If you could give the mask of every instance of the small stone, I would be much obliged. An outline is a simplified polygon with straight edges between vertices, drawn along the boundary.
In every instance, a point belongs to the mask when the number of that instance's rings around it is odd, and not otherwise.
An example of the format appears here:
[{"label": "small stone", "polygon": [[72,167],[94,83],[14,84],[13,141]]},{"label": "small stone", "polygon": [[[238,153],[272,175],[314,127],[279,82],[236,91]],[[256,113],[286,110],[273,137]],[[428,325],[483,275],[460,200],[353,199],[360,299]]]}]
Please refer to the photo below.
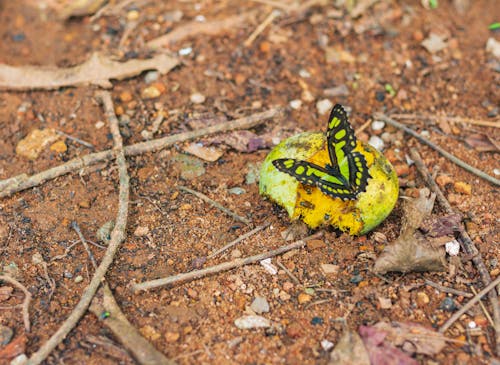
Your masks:
[{"label": "small stone", "polygon": [[85,209],[89,209],[91,205],[91,204],[90,200],[83,200],[78,203],[79,207]]},{"label": "small stone", "polygon": [[299,72],[299,76],[303,78],[307,78],[311,77],[311,75],[309,71],[305,69],[300,69]]},{"label": "small stone", "polygon": [[123,91],[119,94],[119,98],[121,102],[126,103],[130,102],[131,101],[133,97],[131,93],[128,91]]},{"label": "small stone", "polygon": [[236,319],[234,322],[237,328],[242,329],[265,328],[271,327],[271,323],[268,319],[261,316],[255,315],[246,315]]},{"label": "small stone", "polygon": [[271,46],[270,42],[264,41],[260,43],[259,48],[261,52],[266,53],[270,52],[271,50]]},{"label": "small stone", "polygon": [[98,129],[102,129],[100,128],[104,127],[105,123],[103,121],[99,121],[95,123],[95,128]]},{"label": "small stone", "polygon": [[375,93],[375,99],[380,102],[383,102],[385,99],[385,91],[379,90],[378,89]]},{"label": "small stone", "polygon": [[320,342],[322,349],[326,352],[328,352],[333,349],[334,345],[335,344],[325,339],[324,339]]},{"label": "small stone", "polygon": [[287,326],[286,331],[287,336],[291,338],[298,338],[302,336],[303,332],[303,327],[300,323],[294,322]]},{"label": "small stone", "polygon": [[474,321],[479,327],[486,328],[489,324],[488,319],[483,315],[478,315],[474,316]]},{"label": "small stone", "polygon": [[441,187],[445,187],[446,185],[451,184],[453,183],[453,179],[450,176],[446,175],[438,175],[436,179],[436,183]]},{"label": "small stone", "polygon": [[0,346],[4,346],[10,343],[11,340],[13,336],[13,330],[9,327],[2,325],[0,325]]},{"label": "small stone", "polygon": [[416,42],[420,43],[424,39],[424,35],[421,30],[417,30],[413,32],[413,38]]},{"label": "small stone", "polygon": [[455,301],[451,298],[450,297],[446,297],[441,303],[439,308],[443,310],[448,312],[452,312],[456,310],[457,308]]},{"label": "small stone", "polygon": [[68,278],[69,279],[73,278],[73,274],[69,271],[64,271],[63,274],[64,278]]},{"label": "small stone", "polygon": [[180,334],[177,332],[166,332],[165,337],[166,342],[169,343],[174,343],[178,341],[180,337]]},{"label": "small stone", "polygon": [[231,257],[234,259],[242,257],[242,253],[239,249],[235,249],[231,251]]},{"label": "small stone", "polygon": [[500,59],[500,41],[497,41],[495,38],[491,37],[487,40],[486,47],[486,51],[490,53],[495,57],[499,59]]},{"label": "small stone", "polygon": [[317,102],[316,105],[317,110],[320,115],[323,115],[331,111],[333,104],[329,99],[322,99]]},{"label": "small stone", "polygon": [[444,37],[436,34],[435,33],[431,33],[426,39],[421,42],[421,44],[429,53],[433,54],[438,52],[448,47]]},{"label": "small stone", "polygon": [[246,193],[246,190],[242,188],[238,187],[233,187],[235,188],[228,189],[228,192],[235,195],[241,195]]},{"label": "small stone", "polygon": [[326,89],[325,88],[323,92],[325,96],[329,97],[333,97],[348,96],[349,94],[349,90],[347,86],[348,85],[342,84],[341,85],[334,87]]},{"label": "small stone", "polygon": [[98,240],[107,244],[110,239],[110,235],[112,230],[114,227],[114,222],[115,221],[111,220],[103,224],[98,230],[96,234]]},{"label": "small stone", "polygon": [[186,56],[192,53],[193,50],[192,47],[184,47],[186,48],[181,48],[178,52],[180,56]]},{"label": "small stone", "polygon": [[316,316],[312,318],[310,323],[313,325],[320,325],[324,324],[324,320],[323,317],[320,317]]},{"label": "small stone", "polygon": [[354,284],[358,284],[362,282],[363,281],[363,277],[359,274],[355,274],[357,275],[353,275],[350,279],[350,282]]},{"label": "small stone", "polygon": [[322,240],[316,239],[311,240],[307,241],[306,245],[309,250],[313,250],[322,248],[326,247],[326,243]]},{"label": "small stone", "polygon": [[466,195],[471,195],[472,189],[471,185],[464,182],[458,182],[454,183],[454,190],[458,193],[460,193]]},{"label": "small stone", "polygon": [[313,94],[308,90],[303,90],[301,94],[301,100],[305,102],[311,102],[315,100],[315,98]]},{"label": "small stone", "polygon": [[385,144],[383,140],[379,137],[375,135],[372,135],[368,141],[368,145],[369,144],[378,150],[381,151],[384,149]]},{"label": "small stone", "polygon": [[154,71],[149,71],[145,74],[144,79],[145,83],[149,84],[157,81],[159,77],[159,73],[160,72],[152,70]]},{"label": "small stone", "polygon": [[268,273],[269,273],[272,275],[276,275],[278,271],[278,269],[272,264],[271,259],[272,258],[268,258],[260,261],[260,265],[264,267]]},{"label": "small stone", "polygon": [[283,291],[280,291],[278,295],[279,299],[283,301],[287,301],[291,299],[291,295],[286,292],[282,290]]},{"label": "small stone", "polygon": [[292,109],[296,110],[300,109],[302,105],[302,101],[299,99],[295,99],[291,101],[290,100],[289,104]]},{"label": "small stone", "polygon": [[422,308],[426,306],[430,301],[429,297],[428,296],[425,292],[421,291],[416,293],[416,303],[418,307]]},{"label": "small stone", "polygon": [[252,303],[251,303],[250,307],[255,313],[260,314],[269,312],[270,306],[269,308],[269,304],[266,299],[266,298],[260,296],[256,296]]},{"label": "small stone", "polygon": [[409,175],[410,169],[408,165],[404,164],[399,164],[394,166],[395,171],[398,177],[405,177]]},{"label": "small stone", "polygon": [[379,297],[378,300],[379,300],[380,308],[383,309],[390,309],[392,306],[392,302],[390,298],[383,297]]},{"label": "small stone", "polygon": [[191,288],[188,288],[187,291],[188,298],[189,297],[193,299],[197,299],[199,296],[198,292],[195,290]]},{"label": "small stone", "polygon": [[445,247],[446,252],[451,256],[456,256],[459,254],[460,250],[460,243],[456,240],[451,240],[453,241],[446,242]]},{"label": "small stone", "polygon": [[160,338],[161,336],[161,334],[157,332],[155,328],[149,325],[142,326],[139,330],[143,336],[150,340],[154,341]]},{"label": "small stone", "polygon": [[127,12],[127,20],[132,21],[137,20],[139,17],[139,11],[135,10],[131,10]]},{"label": "small stone", "polygon": [[146,226],[139,226],[135,229],[134,234],[137,237],[141,237],[146,236],[149,232],[149,228]]},{"label": "small stone", "polygon": [[159,97],[162,93],[162,91],[156,86],[158,85],[152,85],[142,90],[141,95],[142,98],[145,99],[151,99]]},{"label": "small stone", "polygon": [[16,154],[22,156],[31,160],[35,160],[46,146],[54,142],[59,139],[59,135],[52,129],[47,128],[42,130],[38,129],[32,130],[26,137],[19,141],[16,147]]},{"label": "small stone", "polygon": [[374,121],[373,121],[371,125],[371,129],[374,131],[378,131],[382,130],[385,126],[385,122],[376,120]]},{"label": "small stone", "polygon": [[325,275],[334,274],[338,274],[340,267],[339,265],[329,264],[320,264],[320,267],[323,272]]},{"label": "small stone", "polygon": [[84,280],[83,276],[79,275],[75,277],[74,282],[78,284],[79,283],[83,281]]},{"label": "small stone", "polygon": [[50,150],[55,152],[58,153],[63,153],[67,151],[67,146],[64,141],[58,141],[56,142],[50,146]]},{"label": "small stone", "polygon": [[206,98],[204,95],[198,92],[196,92],[190,95],[190,101],[194,104],[201,104],[205,102]]},{"label": "small stone", "polygon": [[299,294],[297,298],[299,304],[304,304],[310,302],[312,300],[312,296],[303,292]]}]

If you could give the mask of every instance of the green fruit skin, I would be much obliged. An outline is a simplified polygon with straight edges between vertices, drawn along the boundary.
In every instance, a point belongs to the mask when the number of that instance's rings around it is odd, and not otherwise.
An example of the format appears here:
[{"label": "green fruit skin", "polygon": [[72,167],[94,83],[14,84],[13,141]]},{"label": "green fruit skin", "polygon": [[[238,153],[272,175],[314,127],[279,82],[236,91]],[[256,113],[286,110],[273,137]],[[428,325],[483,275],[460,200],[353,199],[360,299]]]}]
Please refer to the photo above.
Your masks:
[{"label": "green fruit skin", "polygon": [[[302,160],[307,160],[312,156],[325,147],[326,137],[323,133],[315,132],[306,132],[291,137],[278,144],[267,156],[262,165],[260,173],[259,190],[260,194],[268,198],[284,208],[288,213],[290,217],[294,217],[296,205],[299,182],[291,176],[276,169],[272,163],[273,160],[281,158],[292,158]],[[378,151],[365,143],[360,144],[367,156],[371,156],[372,163],[369,169],[371,177],[368,182],[366,191],[360,194],[355,204],[357,211],[352,215],[359,222],[360,217],[362,222],[361,228],[347,227],[339,227],[343,230],[355,235],[366,234],[382,222],[392,211],[397,201],[399,189],[398,179],[393,167],[385,157]]]}]

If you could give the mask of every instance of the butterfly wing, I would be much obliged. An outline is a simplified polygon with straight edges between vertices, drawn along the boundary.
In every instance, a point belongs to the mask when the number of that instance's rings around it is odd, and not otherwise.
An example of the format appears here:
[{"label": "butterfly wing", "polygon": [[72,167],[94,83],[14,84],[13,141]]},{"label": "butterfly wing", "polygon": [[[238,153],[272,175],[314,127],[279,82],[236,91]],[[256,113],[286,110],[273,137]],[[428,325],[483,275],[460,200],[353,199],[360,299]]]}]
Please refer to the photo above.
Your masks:
[{"label": "butterfly wing", "polygon": [[352,151],[356,148],[356,137],[347,117],[347,114],[342,105],[336,104],[333,108],[328,121],[328,129],[326,133],[326,137],[328,145],[328,153],[334,169],[336,165],[340,173],[344,178],[348,185],[350,181],[350,167],[346,160],[346,156],[349,156]]},{"label": "butterfly wing", "polygon": [[335,172],[310,162],[293,159],[288,159],[277,159],[272,161],[273,165],[280,171],[289,174],[303,184],[306,185],[316,186],[324,193],[335,198],[341,198],[345,200],[350,199],[355,199],[357,194],[348,189],[341,178]]}]

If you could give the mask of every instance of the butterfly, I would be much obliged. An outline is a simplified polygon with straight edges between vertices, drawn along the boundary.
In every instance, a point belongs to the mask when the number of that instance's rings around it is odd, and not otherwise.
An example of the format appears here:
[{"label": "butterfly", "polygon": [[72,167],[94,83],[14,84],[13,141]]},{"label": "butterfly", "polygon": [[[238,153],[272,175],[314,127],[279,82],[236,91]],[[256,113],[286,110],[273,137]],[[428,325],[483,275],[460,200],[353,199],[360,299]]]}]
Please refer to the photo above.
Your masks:
[{"label": "butterfly", "polygon": [[305,185],[316,186],[325,194],[334,198],[339,198],[345,200],[352,200],[356,199],[358,195],[366,190],[367,182],[370,177],[366,160],[362,153],[353,150],[355,149],[357,142],[354,132],[348,121],[347,113],[340,104],[336,104],[333,108],[329,118],[326,136],[330,163],[322,166],[307,161],[288,158],[277,159],[272,161],[273,165],[280,171],[289,174],[301,183]]}]

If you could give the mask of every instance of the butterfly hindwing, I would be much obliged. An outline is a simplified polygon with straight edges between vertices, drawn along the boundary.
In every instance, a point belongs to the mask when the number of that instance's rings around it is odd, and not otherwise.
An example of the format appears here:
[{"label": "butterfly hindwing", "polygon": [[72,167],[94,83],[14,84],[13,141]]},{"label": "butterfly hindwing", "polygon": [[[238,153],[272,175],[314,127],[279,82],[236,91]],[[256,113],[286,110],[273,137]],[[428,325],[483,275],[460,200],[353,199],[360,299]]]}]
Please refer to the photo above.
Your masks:
[{"label": "butterfly hindwing", "polygon": [[348,121],[347,114],[341,105],[338,104],[333,107],[328,123],[328,127],[326,135],[330,163],[324,167],[305,161],[288,158],[278,159],[273,161],[273,165],[279,170],[290,175],[298,180],[301,184],[316,186],[324,193],[335,198],[340,198],[346,200],[353,200],[357,198],[358,194],[366,190],[367,182],[370,177],[367,166],[367,162],[363,154],[353,150],[356,148],[357,142],[354,132]]}]

